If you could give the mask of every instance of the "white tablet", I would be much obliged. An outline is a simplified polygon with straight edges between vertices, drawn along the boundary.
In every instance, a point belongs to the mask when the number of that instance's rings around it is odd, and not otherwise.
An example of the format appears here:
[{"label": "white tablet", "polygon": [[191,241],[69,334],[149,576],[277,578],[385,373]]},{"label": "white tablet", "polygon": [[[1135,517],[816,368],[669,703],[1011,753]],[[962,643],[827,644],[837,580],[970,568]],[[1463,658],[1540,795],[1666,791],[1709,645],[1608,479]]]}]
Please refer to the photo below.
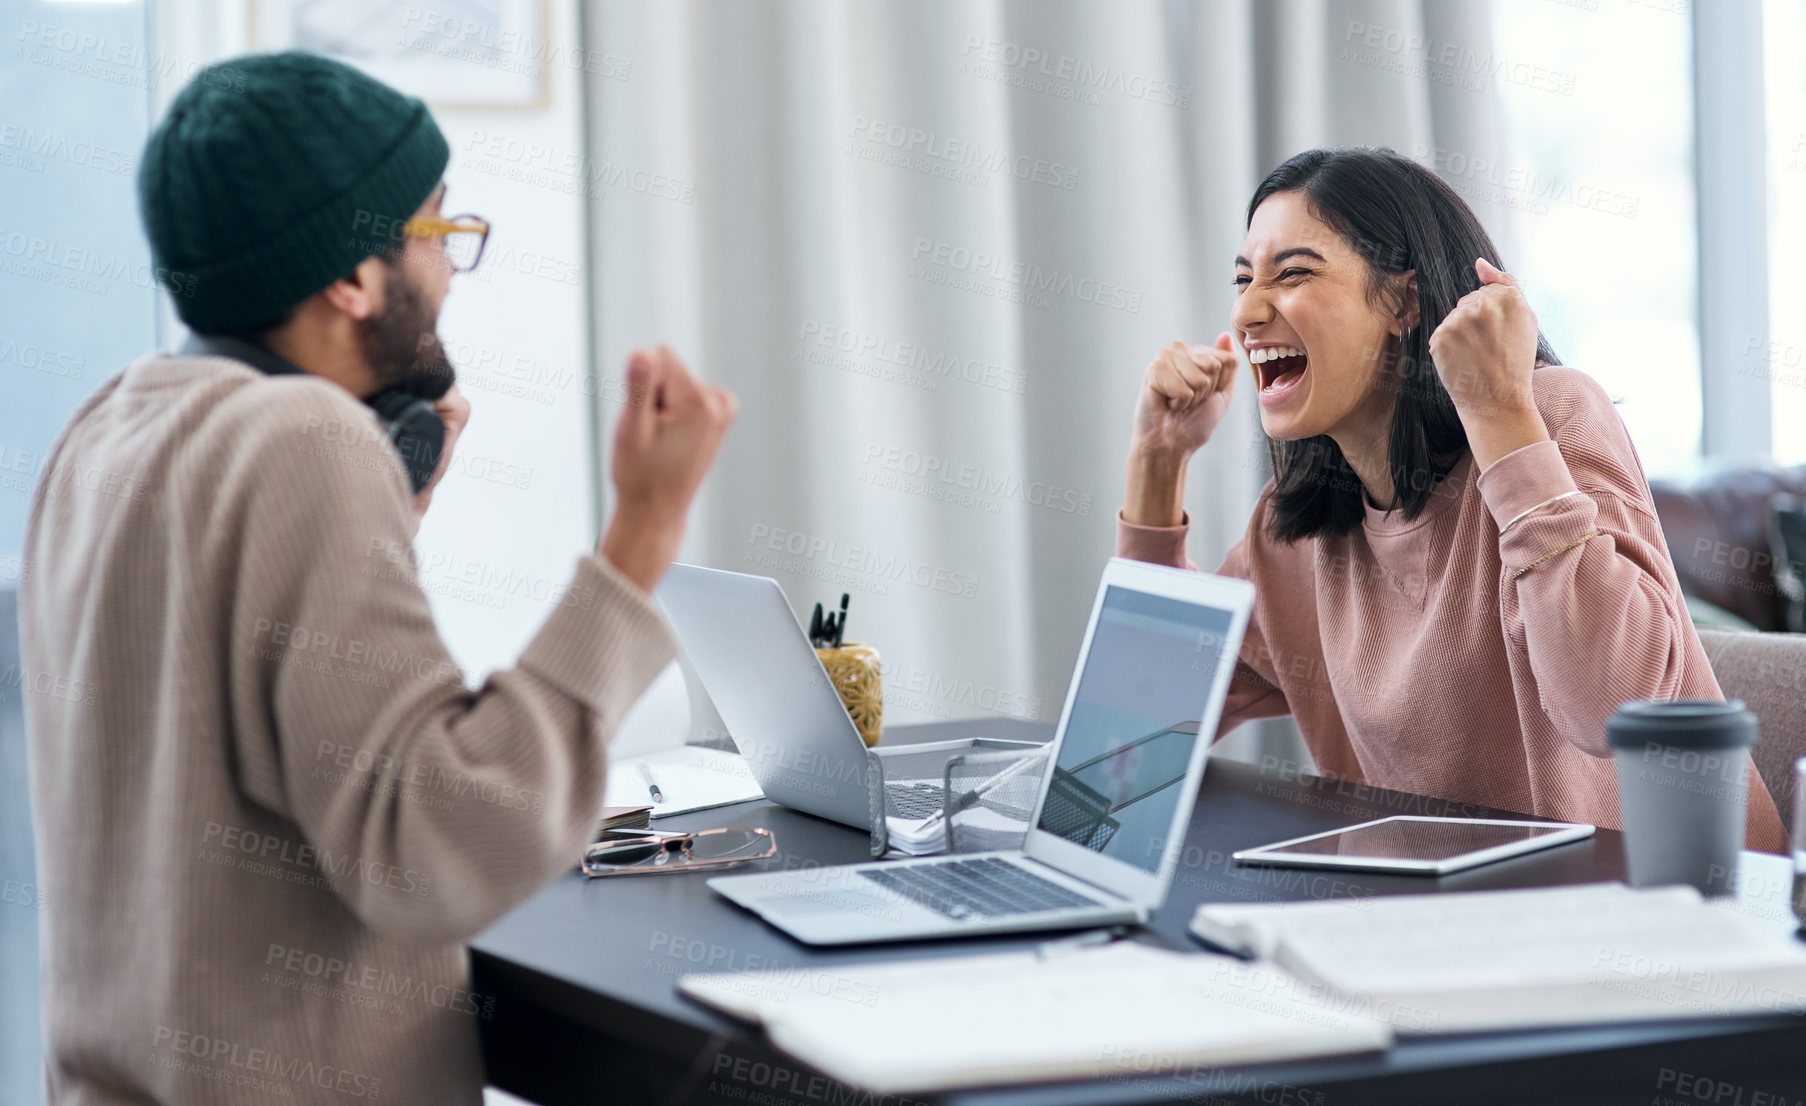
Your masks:
[{"label": "white tablet", "polygon": [[1239,863],[1291,867],[1351,869],[1409,874],[1442,875],[1587,838],[1595,833],[1594,825],[1582,824],[1411,816],[1396,816],[1233,853]]}]

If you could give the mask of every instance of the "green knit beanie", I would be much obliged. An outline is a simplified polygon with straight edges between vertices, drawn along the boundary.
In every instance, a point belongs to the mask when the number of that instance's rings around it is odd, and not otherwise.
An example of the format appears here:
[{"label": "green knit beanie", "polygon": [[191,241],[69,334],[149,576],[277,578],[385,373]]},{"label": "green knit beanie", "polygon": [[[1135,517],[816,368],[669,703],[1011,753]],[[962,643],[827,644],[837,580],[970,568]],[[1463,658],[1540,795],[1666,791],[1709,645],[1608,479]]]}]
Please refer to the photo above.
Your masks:
[{"label": "green knit beanie", "polygon": [[315,54],[294,51],[241,57],[203,69],[178,95],[146,144],[137,181],[141,210],[157,270],[184,323],[201,334],[236,331],[278,319],[309,296],[350,273],[359,262],[400,240],[400,228],[437,187],[449,158],[449,147],[425,106],[351,67]]}]

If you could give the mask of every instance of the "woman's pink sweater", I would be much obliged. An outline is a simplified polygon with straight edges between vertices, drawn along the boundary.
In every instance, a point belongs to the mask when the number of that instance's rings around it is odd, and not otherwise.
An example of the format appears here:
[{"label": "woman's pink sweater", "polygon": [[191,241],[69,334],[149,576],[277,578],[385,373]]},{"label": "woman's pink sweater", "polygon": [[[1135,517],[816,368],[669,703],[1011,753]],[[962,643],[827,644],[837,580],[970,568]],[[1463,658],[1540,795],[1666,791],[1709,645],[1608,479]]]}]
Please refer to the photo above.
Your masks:
[{"label": "woman's pink sweater", "polygon": [[[1639,460],[1610,399],[1593,379],[1568,367],[1546,367],[1533,373],[1535,401],[1553,440],[1518,449],[1477,474],[1470,454],[1436,487],[1426,512],[1413,522],[1368,506],[1364,524],[1349,534],[1282,544],[1266,536],[1266,495],[1218,572],[1254,582],[1256,601],[1218,734],[1249,719],[1292,714],[1322,775],[1463,802],[1620,829],[1615,770],[1603,731],[1608,716],[1625,699],[1723,698],[1686,611]],[[1169,529],[1131,525],[1118,516],[1117,551],[1123,557],[1196,569],[1184,553],[1189,520]],[[1751,767],[1746,847],[1785,853],[1786,839],[1773,800]],[[1501,536],[1501,529],[1532,506],[1580,490],[1531,513]]]}]

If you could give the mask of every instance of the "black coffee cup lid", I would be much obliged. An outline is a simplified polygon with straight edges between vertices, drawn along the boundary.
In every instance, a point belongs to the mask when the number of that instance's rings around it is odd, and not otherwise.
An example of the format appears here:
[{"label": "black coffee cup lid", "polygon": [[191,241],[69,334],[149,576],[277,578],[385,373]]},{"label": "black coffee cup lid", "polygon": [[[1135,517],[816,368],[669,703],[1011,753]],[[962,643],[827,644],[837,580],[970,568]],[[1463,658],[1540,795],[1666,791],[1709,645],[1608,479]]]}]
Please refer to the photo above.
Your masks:
[{"label": "black coffee cup lid", "polygon": [[1758,739],[1757,720],[1741,700],[1720,701],[1714,700],[1683,699],[1679,700],[1635,700],[1622,703],[1606,724],[1607,742],[1613,748],[1640,748],[1652,743],[1690,750],[1705,750],[1744,747],[1755,744]]}]

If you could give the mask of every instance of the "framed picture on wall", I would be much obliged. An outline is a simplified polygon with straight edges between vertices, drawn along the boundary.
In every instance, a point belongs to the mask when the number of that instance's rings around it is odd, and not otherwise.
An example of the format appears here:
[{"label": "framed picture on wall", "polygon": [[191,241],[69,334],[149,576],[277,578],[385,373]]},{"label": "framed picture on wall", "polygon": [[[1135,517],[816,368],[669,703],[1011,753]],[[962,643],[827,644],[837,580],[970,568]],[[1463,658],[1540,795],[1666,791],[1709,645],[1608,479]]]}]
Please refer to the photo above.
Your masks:
[{"label": "framed picture on wall", "polygon": [[253,51],[305,49],[355,65],[373,76],[436,107],[543,108],[549,100],[549,67],[559,63],[559,48],[549,40],[549,0],[250,0],[249,40]]}]

